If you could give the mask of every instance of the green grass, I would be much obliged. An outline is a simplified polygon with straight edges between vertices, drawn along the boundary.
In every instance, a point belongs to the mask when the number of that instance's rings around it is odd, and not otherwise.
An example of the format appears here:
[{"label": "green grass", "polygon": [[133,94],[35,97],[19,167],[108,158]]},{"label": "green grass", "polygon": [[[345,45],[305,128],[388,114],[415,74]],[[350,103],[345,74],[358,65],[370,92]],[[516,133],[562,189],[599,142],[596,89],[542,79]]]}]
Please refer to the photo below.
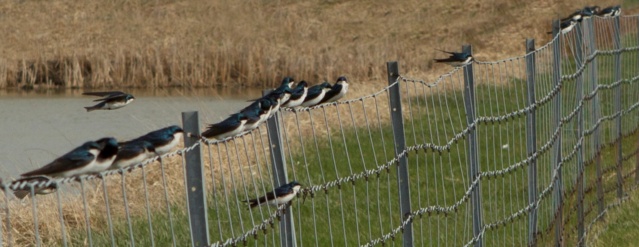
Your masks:
[{"label": "green grass", "polygon": [[626,201],[618,207],[612,208],[609,210],[605,216],[605,220],[599,223],[594,229],[593,234],[597,234],[596,238],[592,237],[590,245],[593,246],[635,246],[639,238],[636,233],[639,229],[639,222],[636,220],[639,216],[639,200],[637,191],[629,192],[629,200]]},{"label": "green grass", "polygon": [[[353,182],[345,181],[324,191],[318,191],[313,198],[297,199],[292,206],[297,242],[304,246],[358,246],[389,233],[400,224],[402,218],[397,190],[397,165],[366,178],[360,178]],[[317,135],[305,136],[303,140],[289,139],[285,144],[289,179],[294,179],[307,186],[323,184],[376,168],[394,156],[393,133],[389,123],[377,121],[377,114],[388,116],[387,110],[376,112],[374,107],[366,107],[369,124],[355,128],[348,107],[339,107],[342,130],[337,126],[327,126],[322,111],[314,111],[311,116]],[[222,164],[243,167],[232,175],[237,189],[217,187],[209,190],[207,201],[210,235],[212,242],[239,236],[267,218],[274,209],[265,207],[248,210],[240,201],[272,189],[265,157],[250,155],[251,164]],[[411,210],[433,206],[451,206],[463,197],[469,184],[466,139],[459,139],[446,151],[419,150],[408,155],[408,166],[411,196]],[[403,96],[412,91],[422,96],[403,99],[406,145],[429,143],[443,146],[466,126],[463,93],[458,91],[424,87],[420,84],[403,83],[401,88]],[[482,179],[481,184],[483,224],[492,224],[508,219],[507,223],[486,231],[484,240],[487,246],[497,245],[520,246],[527,244],[527,214],[513,219],[507,218],[528,205],[528,164],[506,174]],[[497,123],[482,123],[477,128],[478,160],[481,171],[492,171],[504,169],[526,158],[526,116],[516,116]],[[470,201],[465,201],[456,211],[445,214],[427,214],[415,218],[412,225],[416,245],[460,246],[472,239],[472,222]],[[502,87],[483,83],[475,88],[476,116],[498,116],[523,108],[525,104],[525,82],[511,77]],[[564,163],[563,173],[565,240],[567,245],[576,245],[576,206],[577,156]],[[601,153],[602,182],[606,191],[603,200],[606,205],[616,200],[615,146],[605,145]],[[538,209],[538,233],[540,244],[545,245],[554,242],[552,193],[541,200]],[[552,101],[537,108],[537,148],[551,140]],[[177,246],[185,246],[190,243],[189,228],[184,204],[171,206]],[[584,187],[595,188],[597,168],[594,162],[594,134],[584,138]],[[168,246],[172,240],[166,209],[152,214],[154,241],[157,246]],[[551,149],[538,156],[536,170],[538,176],[537,195],[551,183],[553,153]],[[135,215],[131,221],[136,246],[149,246],[151,237],[146,215]],[[562,130],[562,157],[571,154],[576,143],[577,115]],[[248,239],[248,244],[279,245],[279,226],[272,227]],[[589,223],[598,215],[596,189],[586,190],[584,202],[585,222]],[[568,81],[562,89],[563,116],[576,107],[574,81]],[[120,218],[114,222],[116,246],[130,245],[128,223]],[[614,90],[606,89],[599,91],[602,115],[613,114]],[[614,121],[603,121],[599,127],[602,145],[615,141]],[[635,83],[622,85],[622,107],[627,108],[634,102],[638,90]],[[627,132],[622,144],[624,156],[636,151],[637,135]],[[551,88],[549,75],[538,75],[537,100],[547,94]],[[93,241],[98,247],[111,244],[109,231],[93,231]],[[638,119],[636,110],[622,118],[624,130],[636,129]],[[584,126],[587,130],[593,126],[592,104],[588,101],[584,106]],[[86,241],[83,230],[72,240],[77,246]],[[623,163],[624,174],[635,168],[631,159]],[[601,73],[599,83],[611,83],[613,79]],[[300,118],[310,125],[308,113],[300,113]],[[246,157],[242,150],[238,155],[231,145],[229,154]],[[285,114],[284,121],[295,121],[293,114]],[[213,146],[214,166],[219,166],[216,155],[217,149]],[[337,114],[333,106],[325,112],[333,116]],[[352,107],[361,113],[362,105],[357,102]],[[402,240],[400,232],[393,241],[400,245]],[[241,183],[253,173],[257,179]],[[366,99],[363,104],[374,104],[374,99]],[[624,78],[628,78],[634,73],[624,72]],[[386,97],[378,97],[378,101],[387,101]],[[227,173],[224,181],[231,182]],[[220,150],[226,156],[226,148]]]}]

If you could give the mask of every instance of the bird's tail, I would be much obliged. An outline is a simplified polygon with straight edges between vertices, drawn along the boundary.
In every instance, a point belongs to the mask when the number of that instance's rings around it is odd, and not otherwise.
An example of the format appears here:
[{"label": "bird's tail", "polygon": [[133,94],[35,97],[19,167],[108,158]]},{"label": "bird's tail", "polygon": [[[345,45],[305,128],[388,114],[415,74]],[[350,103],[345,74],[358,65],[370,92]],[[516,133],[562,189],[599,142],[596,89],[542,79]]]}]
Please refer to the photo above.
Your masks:
[{"label": "bird's tail", "polygon": [[257,199],[250,199],[252,200],[247,200],[241,201],[248,204],[249,206],[249,210],[260,205],[260,204]]},{"label": "bird's tail", "polygon": [[86,112],[90,112],[99,109],[96,107],[83,107],[88,111]]},{"label": "bird's tail", "polygon": [[30,194],[30,191],[28,190],[16,190],[15,189],[14,194],[17,198],[21,200]]}]

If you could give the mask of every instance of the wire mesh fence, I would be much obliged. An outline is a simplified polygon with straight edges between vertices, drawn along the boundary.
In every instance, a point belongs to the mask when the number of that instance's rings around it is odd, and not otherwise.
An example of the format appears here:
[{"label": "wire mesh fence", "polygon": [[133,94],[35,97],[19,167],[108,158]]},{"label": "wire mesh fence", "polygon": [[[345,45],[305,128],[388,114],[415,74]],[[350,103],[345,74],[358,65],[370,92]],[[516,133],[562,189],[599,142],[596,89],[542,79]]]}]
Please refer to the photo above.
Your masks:
[{"label": "wire mesh fence", "polygon": [[[590,233],[591,226],[603,217],[608,208],[619,204],[639,180],[639,112],[639,85],[639,16],[586,19],[570,32],[557,34],[549,43],[535,49],[533,40],[526,41],[526,55],[493,62],[478,61],[456,68],[431,83],[402,73],[397,63],[388,63],[389,84],[375,93],[358,98],[307,108],[283,109],[258,128],[227,139],[213,141],[185,135],[185,147],[136,165],[94,175],[36,181],[6,181],[1,185],[4,192],[1,239],[2,245],[125,246],[235,246],[240,244],[259,246],[462,246],[583,245]],[[298,181],[303,186],[291,204],[251,208],[245,203],[291,181]],[[197,115],[184,113],[184,128],[187,133],[199,133]],[[14,200],[13,190],[28,190],[32,196],[22,201]],[[55,189],[54,194],[34,195],[41,189]]]}]

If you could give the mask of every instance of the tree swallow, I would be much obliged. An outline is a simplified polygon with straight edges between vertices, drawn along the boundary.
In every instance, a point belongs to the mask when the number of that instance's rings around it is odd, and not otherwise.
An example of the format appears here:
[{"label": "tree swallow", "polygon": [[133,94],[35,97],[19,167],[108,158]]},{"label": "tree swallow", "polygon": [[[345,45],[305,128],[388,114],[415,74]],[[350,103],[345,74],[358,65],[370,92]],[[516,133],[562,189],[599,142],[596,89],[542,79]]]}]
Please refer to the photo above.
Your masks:
[{"label": "tree swallow", "polygon": [[460,52],[461,53],[456,52],[452,52],[441,50],[440,51],[450,54],[451,55],[447,58],[441,59],[434,59],[435,62],[440,63],[445,63],[450,65],[454,67],[458,67],[463,66],[473,61],[473,57],[470,53]]},{"label": "tree swallow", "polygon": [[118,91],[112,91],[108,92],[86,92],[82,94],[84,95],[99,96],[104,98],[94,100],[94,102],[101,102],[91,107],[84,107],[89,112],[95,110],[112,110],[124,107],[125,106],[132,102],[135,98],[133,95]]},{"label": "tree swallow", "polygon": [[[277,103],[277,102],[270,98],[261,98],[239,112],[248,115],[252,114],[250,112],[255,115],[257,113],[260,117],[259,122],[255,123],[256,127],[267,120],[273,108]],[[248,119],[246,125],[252,124],[252,121]],[[250,129],[250,127],[246,127],[244,128]]]},{"label": "tree swallow", "polygon": [[[578,22],[573,19],[568,19],[564,21],[563,20],[560,24],[561,32],[563,34],[565,34],[571,31]],[[548,34],[552,34],[552,30],[551,32],[548,32]]]},{"label": "tree swallow", "polygon": [[269,113],[269,117],[273,115],[278,112],[281,106],[282,100],[281,94],[277,93],[273,93],[275,94],[270,94],[268,98],[271,102],[272,106],[271,110]]},{"label": "tree swallow", "polygon": [[323,82],[323,83],[310,87],[308,90],[307,96],[305,97],[304,102],[300,105],[304,107],[309,107],[317,105],[324,97],[327,92],[331,90],[332,86],[327,82]]},{"label": "tree swallow", "polygon": [[347,81],[346,77],[342,76],[338,78],[336,82],[332,87],[330,91],[326,92],[324,98],[320,101],[320,105],[322,103],[327,103],[336,101],[341,98],[347,93],[349,85]]},{"label": "tree swallow", "polygon": [[118,150],[117,141],[113,138],[103,138],[96,141],[89,141],[56,159],[50,163],[38,169],[22,174],[21,176],[26,177],[42,175],[53,177],[69,177],[83,174],[100,172],[106,170],[114,160]]},{"label": "tree swallow", "polygon": [[292,181],[291,183],[281,186],[277,188],[273,191],[269,192],[264,196],[246,201],[245,202],[249,203],[250,209],[264,204],[270,204],[276,206],[290,202],[296,195],[302,186],[296,181]]},{"label": "tree swallow", "polygon": [[582,10],[577,10],[571,14],[567,17],[561,19],[561,22],[567,21],[572,19],[573,20],[579,22],[582,20],[584,11]]},{"label": "tree swallow", "polygon": [[597,13],[598,16],[605,17],[612,17],[619,16],[621,13],[621,9],[620,5],[615,5],[617,6],[610,6],[598,12]]},{"label": "tree swallow", "polygon": [[591,16],[594,15],[598,15],[596,14],[600,11],[600,7],[596,5],[592,5],[594,6],[586,6],[584,9],[584,11],[589,12]]},{"label": "tree swallow", "polygon": [[157,155],[162,155],[167,153],[171,151],[174,147],[178,145],[181,139],[183,138],[184,132],[180,127],[176,125],[172,125],[161,129],[150,132],[144,135],[129,141],[119,143],[121,146],[137,142],[146,141],[152,144],[154,148]]},{"label": "tree swallow", "polygon": [[292,91],[291,96],[289,100],[282,104],[282,107],[295,107],[299,106],[303,103],[306,96],[308,92],[308,86],[306,81],[301,81]]},{"label": "tree swallow", "polygon": [[[17,181],[40,181],[44,178],[48,179],[55,178],[64,178],[79,175],[103,172],[110,167],[114,160],[118,151],[117,141],[113,138],[103,138],[96,141],[89,141],[65,154],[44,166],[35,170],[21,174],[22,178]],[[30,191],[20,190],[16,190],[14,193],[20,200],[30,193]],[[39,188],[35,193],[44,194],[53,188]]]},{"label": "tree swallow", "polygon": [[285,77],[282,81],[280,86],[266,95],[265,94],[262,98],[272,97],[276,95],[280,98],[280,102],[286,102],[290,98],[292,91],[292,87],[294,83],[294,79],[291,77]]},{"label": "tree swallow", "polygon": [[241,113],[237,113],[232,115],[228,118],[218,123],[209,125],[207,130],[200,135],[209,139],[213,138],[217,140],[221,140],[228,137],[234,136],[240,133],[244,130],[244,126],[248,120],[248,118],[245,114]]},{"label": "tree swallow", "polygon": [[241,114],[245,115],[247,120],[244,126],[242,131],[248,131],[257,128],[261,122],[263,116],[266,115],[267,118],[269,113],[268,111],[263,111],[262,108],[258,107],[257,108],[253,108],[243,112],[234,114],[232,115]]},{"label": "tree swallow", "polygon": [[113,163],[109,169],[115,169],[124,168],[133,165],[141,163],[146,160],[157,156],[154,145],[147,141],[139,141],[135,142],[130,142],[120,145],[117,155]]}]

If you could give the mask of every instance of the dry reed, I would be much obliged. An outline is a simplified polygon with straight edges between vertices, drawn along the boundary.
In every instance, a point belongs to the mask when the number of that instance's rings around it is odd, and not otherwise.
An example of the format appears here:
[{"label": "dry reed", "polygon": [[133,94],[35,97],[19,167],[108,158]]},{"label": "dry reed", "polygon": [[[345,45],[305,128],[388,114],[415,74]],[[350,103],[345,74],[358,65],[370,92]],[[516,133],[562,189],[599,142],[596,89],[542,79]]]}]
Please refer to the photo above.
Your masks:
[{"label": "dry reed", "polygon": [[[226,0],[214,1],[87,1],[6,1],[0,4],[0,32],[4,34],[0,38],[0,88],[55,86],[88,88],[192,86],[196,87],[218,85],[271,86],[287,73],[310,81],[331,80],[342,73],[357,81],[384,78],[384,61],[398,60],[411,72],[426,76],[440,74],[442,67],[433,67],[432,58],[442,56],[435,48],[456,49],[462,44],[471,42],[478,57],[487,60],[522,54],[524,38],[535,37],[540,45],[550,38],[545,32],[549,29],[551,19],[570,13],[574,8],[591,3],[579,1],[512,1],[504,0],[482,1],[401,1],[390,4],[383,1],[245,1],[241,3]],[[527,19],[519,18],[525,10]],[[604,5],[613,1],[597,2]]]}]

